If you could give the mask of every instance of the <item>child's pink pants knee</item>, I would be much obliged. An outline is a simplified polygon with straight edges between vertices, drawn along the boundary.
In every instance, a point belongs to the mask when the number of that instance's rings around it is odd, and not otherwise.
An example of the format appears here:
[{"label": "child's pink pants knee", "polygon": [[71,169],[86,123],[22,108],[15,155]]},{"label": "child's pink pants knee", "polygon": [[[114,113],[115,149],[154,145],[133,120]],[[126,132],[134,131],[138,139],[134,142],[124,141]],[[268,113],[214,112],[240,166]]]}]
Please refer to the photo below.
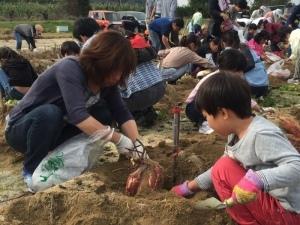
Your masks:
[{"label": "child's pink pants knee", "polygon": [[[238,224],[243,225],[300,225],[300,214],[293,213],[288,211],[283,208],[277,200],[265,192],[262,191],[258,193],[256,200],[247,204],[241,205],[236,205],[231,208],[228,208],[227,211],[233,220],[235,220]],[[246,171],[238,162],[228,157],[222,157],[217,161],[213,167],[212,172],[212,179],[214,187],[219,197],[222,201],[226,199],[231,197],[232,192],[233,188],[241,179],[245,175]]]}]

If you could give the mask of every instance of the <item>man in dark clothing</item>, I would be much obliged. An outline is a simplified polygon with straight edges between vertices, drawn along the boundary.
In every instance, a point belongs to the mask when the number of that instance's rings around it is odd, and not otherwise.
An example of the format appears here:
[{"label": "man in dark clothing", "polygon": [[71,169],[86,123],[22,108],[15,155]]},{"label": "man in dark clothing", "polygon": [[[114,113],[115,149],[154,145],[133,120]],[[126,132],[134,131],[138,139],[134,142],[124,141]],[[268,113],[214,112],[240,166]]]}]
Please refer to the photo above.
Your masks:
[{"label": "man in dark clothing", "polygon": [[247,1],[245,0],[237,0],[234,4],[229,6],[230,2],[231,1],[225,0],[222,1],[218,0],[209,0],[208,2],[208,6],[209,14],[213,21],[212,20],[210,31],[211,35],[221,38],[221,25],[223,21],[234,20],[235,20],[236,17],[238,12],[241,12],[247,9]]},{"label": "man in dark clothing", "polygon": [[171,20],[167,18],[158,18],[149,24],[149,37],[151,41],[153,47],[158,51],[165,48],[171,48],[169,41],[169,36],[172,31],[173,33],[173,38],[174,40],[174,35],[176,36],[177,34],[178,37],[178,33],[184,26],[184,22],[182,18],[178,18],[173,20]]},{"label": "man in dark clothing", "polygon": [[287,25],[293,28],[294,29],[298,28],[299,27],[300,17],[300,4],[296,6],[295,6],[293,10],[291,15],[289,16],[287,21]]},{"label": "man in dark clothing", "polygon": [[23,38],[28,44],[30,50],[32,51],[36,48],[35,41],[34,39],[39,36],[40,36],[43,31],[43,27],[41,25],[37,24],[33,26],[34,25],[24,24],[18,24],[14,29],[14,36],[16,40],[16,49],[21,51],[22,43]]}]

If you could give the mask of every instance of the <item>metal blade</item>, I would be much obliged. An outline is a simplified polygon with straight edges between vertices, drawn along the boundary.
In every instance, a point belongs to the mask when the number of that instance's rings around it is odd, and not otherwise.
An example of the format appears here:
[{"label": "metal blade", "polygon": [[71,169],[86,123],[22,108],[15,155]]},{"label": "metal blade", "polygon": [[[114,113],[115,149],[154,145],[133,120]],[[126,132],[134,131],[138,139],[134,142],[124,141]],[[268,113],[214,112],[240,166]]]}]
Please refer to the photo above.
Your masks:
[{"label": "metal blade", "polygon": [[213,197],[210,198],[196,202],[194,206],[197,209],[202,209],[200,210],[207,209],[205,210],[218,209],[222,209],[226,208],[226,204],[217,199]]}]

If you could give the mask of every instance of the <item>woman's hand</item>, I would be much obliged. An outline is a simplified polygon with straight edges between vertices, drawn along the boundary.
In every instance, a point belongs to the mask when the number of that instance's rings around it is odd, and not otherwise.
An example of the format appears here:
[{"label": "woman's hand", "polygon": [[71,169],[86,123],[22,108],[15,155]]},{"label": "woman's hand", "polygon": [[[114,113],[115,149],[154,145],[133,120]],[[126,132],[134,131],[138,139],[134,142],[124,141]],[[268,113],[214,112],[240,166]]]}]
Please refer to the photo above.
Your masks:
[{"label": "woman's hand", "polygon": [[134,159],[134,160],[139,159],[149,159],[149,157],[145,150],[143,145],[140,141],[136,140],[134,142],[123,134],[120,134],[120,139],[116,144],[117,149],[120,154],[124,154]]}]

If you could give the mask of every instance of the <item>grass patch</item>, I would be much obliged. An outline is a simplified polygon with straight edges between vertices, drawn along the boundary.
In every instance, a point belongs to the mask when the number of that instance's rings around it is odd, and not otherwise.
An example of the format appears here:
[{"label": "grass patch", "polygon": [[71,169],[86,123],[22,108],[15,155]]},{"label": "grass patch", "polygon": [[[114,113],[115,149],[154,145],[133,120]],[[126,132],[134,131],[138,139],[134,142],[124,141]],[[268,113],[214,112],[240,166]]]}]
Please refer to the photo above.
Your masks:
[{"label": "grass patch", "polygon": [[265,97],[263,101],[258,101],[259,104],[264,107],[276,107],[280,108],[289,107],[300,104],[300,85],[294,84],[290,84],[284,83],[279,87],[271,89],[270,93]]}]

